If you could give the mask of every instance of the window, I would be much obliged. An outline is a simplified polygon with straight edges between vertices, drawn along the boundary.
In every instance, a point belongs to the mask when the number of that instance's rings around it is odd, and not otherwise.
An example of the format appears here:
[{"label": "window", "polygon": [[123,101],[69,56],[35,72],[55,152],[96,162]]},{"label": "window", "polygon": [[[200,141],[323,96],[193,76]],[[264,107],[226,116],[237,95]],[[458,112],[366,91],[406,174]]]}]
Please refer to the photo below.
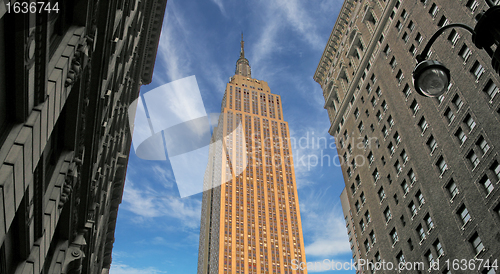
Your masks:
[{"label": "window", "polygon": [[378,192],[378,195],[381,202],[385,197],[385,193],[383,187],[381,187]]},{"label": "window", "polygon": [[435,17],[439,10],[439,9],[435,3],[434,2],[431,6],[430,11],[429,9],[429,13],[433,18]]},{"label": "window", "polygon": [[463,106],[463,102],[458,94],[456,94],[453,99],[452,102],[458,110]]},{"label": "window", "polygon": [[447,185],[446,188],[448,192],[451,197],[452,200],[459,192],[458,188],[456,184],[452,178]]},{"label": "window", "polygon": [[409,191],[409,187],[407,182],[405,181],[407,180],[403,180],[401,184],[402,189],[405,196],[406,196]]},{"label": "window", "polygon": [[370,80],[374,83],[375,83],[377,79],[374,73],[373,72],[370,78]]},{"label": "window", "polygon": [[360,133],[364,130],[364,127],[363,122],[360,122],[358,126],[358,131],[359,129]]},{"label": "window", "polygon": [[453,46],[456,45],[457,42],[460,37],[460,36],[457,31],[456,32],[453,28],[449,35],[447,39],[449,40],[447,41],[450,41]]},{"label": "window", "polygon": [[358,119],[359,115],[359,111],[357,107],[354,112],[355,119]]},{"label": "window", "polygon": [[377,103],[376,100],[376,98],[374,97],[372,97],[371,102],[372,106],[375,107]]},{"label": "window", "polygon": [[393,56],[390,61],[390,63],[389,63],[392,69],[394,69],[396,67],[397,63],[395,57]]},{"label": "window", "polygon": [[471,54],[471,50],[469,48],[465,43],[460,50],[458,54],[459,54],[459,56],[463,59],[464,63],[466,62]]},{"label": "window", "polygon": [[461,220],[463,225],[467,224],[471,218],[467,209],[465,206],[466,205],[462,205],[457,212]]},{"label": "window", "polygon": [[417,208],[413,201],[411,201],[409,205],[408,206],[408,207],[410,210],[412,217],[413,218],[417,213]]},{"label": "window", "polygon": [[434,226],[433,222],[429,214],[427,214],[424,219],[427,226],[428,230],[431,230]]},{"label": "window", "polygon": [[497,181],[500,180],[500,165],[496,160],[490,167],[490,169],[495,175]]},{"label": "window", "polygon": [[410,20],[408,24],[408,28],[410,31],[410,32],[414,30],[415,26],[414,22],[411,20]]},{"label": "window", "polygon": [[445,97],[444,98],[444,94],[443,94],[438,97],[436,97],[436,99],[440,105],[442,103]]},{"label": "window", "polygon": [[455,116],[454,114],[449,107],[445,110],[444,114],[447,119],[448,123],[450,123],[454,120]]},{"label": "window", "polygon": [[394,196],[393,197],[396,204],[397,206],[399,202],[397,195],[398,194],[394,194]]},{"label": "window", "polygon": [[476,254],[477,255],[483,251],[484,247],[484,246],[480,238],[476,232],[470,239],[469,242],[471,243],[474,250]]},{"label": "window", "polygon": [[471,114],[467,114],[467,115],[464,120],[464,123],[468,126],[468,130],[471,131],[475,128],[476,124],[475,122],[470,115]]},{"label": "window", "polygon": [[351,168],[348,168],[346,171],[349,178],[353,175],[352,174]]},{"label": "window", "polygon": [[416,181],[416,176],[413,170],[411,168],[408,173],[408,177],[410,178],[411,185],[413,185]]},{"label": "window", "polygon": [[410,251],[413,251],[414,247],[411,239],[410,237],[407,241]]},{"label": "window", "polygon": [[372,174],[373,178],[375,182],[379,179],[380,175],[377,169],[376,168]]},{"label": "window", "polygon": [[348,148],[348,153],[351,154],[352,154],[352,147],[350,143],[347,148]]},{"label": "window", "polygon": [[410,106],[410,110],[411,109],[414,116],[415,116],[419,109],[419,106],[416,100],[414,99],[411,104]]},{"label": "window", "polygon": [[383,125],[382,132],[385,139],[387,137],[389,133],[387,128],[388,127],[384,126]]},{"label": "window", "polygon": [[393,144],[391,143],[393,142],[389,142],[388,147],[390,154],[393,155],[395,151],[395,148]]},{"label": "window", "polygon": [[370,250],[370,245],[368,239],[366,239],[364,243],[364,246],[367,254]]},{"label": "window", "polygon": [[384,214],[386,222],[388,222],[392,217],[391,212],[389,208],[390,207],[386,207],[385,211],[384,209]]},{"label": "window", "polygon": [[477,61],[475,61],[474,65],[471,67],[470,71],[476,78],[476,82],[481,77],[485,70],[481,64]]},{"label": "window", "polygon": [[419,208],[425,203],[425,199],[424,199],[423,195],[420,190],[416,193],[415,197],[417,198]]},{"label": "window", "polygon": [[366,211],[365,214],[365,216],[367,223],[370,223],[371,219],[369,211]]},{"label": "window", "polygon": [[499,89],[491,79],[490,78],[483,90],[488,96],[488,97],[490,100],[490,101],[494,99],[495,95],[499,92]]},{"label": "window", "polygon": [[374,156],[372,152],[370,150],[370,153],[368,155],[368,159],[370,166],[372,164],[374,160]]},{"label": "window", "polygon": [[359,223],[361,230],[361,232],[364,232],[365,228],[365,225],[364,220],[361,220]]},{"label": "window", "polygon": [[397,258],[398,264],[402,264],[405,263],[405,259],[403,254],[402,251],[400,251],[397,256]]},{"label": "window", "polygon": [[402,91],[405,96],[405,98],[408,98],[411,93],[411,90],[408,84],[405,84],[405,85]]},{"label": "window", "polygon": [[356,211],[359,212],[361,208],[359,201],[356,201],[355,204]]},{"label": "window", "polygon": [[466,142],[467,137],[462,129],[459,127],[455,133],[455,135],[459,141],[460,145],[464,144],[465,140]]},{"label": "window", "polygon": [[394,125],[394,121],[391,115],[390,115],[387,120],[389,124],[390,127],[392,128]]},{"label": "window", "polygon": [[422,133],[425,133],[423,132],[427,129],[428,125],[424,117],[422,117],[419,122],[418,125],[420,128]]},{"label": "window", "polygon": [[415,46],[412,44],[409,49],[409,53],[413,56],[415,56],[417,50]]},{"label": "window", "polygon": [[415,40],[419,45],[423,40],[423,36],[419,33],[421,32],[418,32],[415,38]]},{"label": "window", "polygon": [[367,93],[369,94],[371,92],[372,88],[369,82],[366,87]]},{"label": "window", "polygon": [[484,140],[483,136],[479,136],[479,138],[476,143],[476,145],[480,148],[483,155],[487,153],[490,148],[490,147],[486,141],[487,140]]},{"label": "window", "polygon": [[474,168],[478,165],[480,161],[479,160],[478,156],[476,154],[473,150],[470,150],[467,156],[467,158],[473,167]]},{"label": "window", "polygon": [[358,188],[360,186],[361,182],[359,175],[357,177],[356,175],[355,182]]},{"label": "window", "polygon": [[492,192],[494,188],[489,178],[488,178],[485,174],[479,182],[483,187],[485,190],[487,194],[487,195],[491,193]]},{"label": "window", "polygon": [[376,93],[379,98],[382,94],[380,87],[377,87],[376,91],[374,92]]},{"label": "window", "polygon": [[366,201],[366,199],[364,193],[363,192],[360,194],[361,204],[364,205]]},{"label": "window", "polygon": [[397,232],[395,228],[394,227],[390,233],[390,235],[392,242],[392,244],[394,244],[398,241],[398,237]]},{"label": "window", "polygon": [[435,251],[436,249],[436,252],[439,258],[440,257],[444,254],[444,251],[442,246],[438,239],[433,243],[435,244],[433,244]]},{"label": "window", "polygon": [[426,234],[424,228],[423,229],[422,225],[419,225],[416,229],[417,233],[419,236],[420,241],[424,240],[426,238]]},{"label": "window", "polygon": [[380,122],[381,121],[383,117],[381,112],[379,110],[376,114],[377,120]]},{"label": "window", "polygon": [[402,39],[406,44],[409,38],[408,34],[405,32],[404,32],[402,36]]},{"label": "window", "polygon": [[396,79],[397,79],[399,84],[401,83],[404,78],[404,76],[401,70],[398,70],[398,73],[396,75]]},{"label": "window", "polygon": [[441,156],[437,162],[436,165],[437,166],[439,170],[441,175],[447,170],[447,165],[443,157]]},{"label": "window", "polygon": [[403,18],[404,21],[408,16],[408,14],[404,8],[401,13],[401,17]]},{"label": "window", "polygon": [[431,265],[435,264],[434,263],[434,258],[431,251],[429,250],[428,250],[425,255],[426,258],[428,263]]},{"label": "window", "polygon": [[387,55],[390,53],[390,48],[388,44],[384,47],[383,52],[386,56]]},{"label": "window", "polygon": [[432,134],[427,141],[427,143],[426,143],[432,154],[432,151],[433,153],[437,146],[437,143],[434,137],[433,136]]},{"label": "window", "polygon": [[353,183],[350,188],[351,188],[352,195],[354,195],[356,191],[356,187],[355,187],[354,183]]},{"label": "window", "polygon": [[443,15],[442,15],[438,23],[438,27],[442,27],[448,24],[449,22],[447,18]]},{"label": "window", "polygon": [[405,150],[403,149],[400,155],[403,160],[403,164],[406,164],[407,163],[409,158]]},{"label": "window", "polygon": [[398,20],[395,25],[396,29],[399,31],[401,31],[402,27],[402,25],[400,21]]},{"label": "window", "polygon": [[465,6],[470,9],[471,12],[474,12],[478,6],[478,2],[477,4],[476,0],[469,0],[466,4]]},{"label": "window", "polygon": [[399,160],[396,160],[395,164],[394,165],[394,166],[396,170],[397,174],[400,174],[402,170],[402,167],[400,163],[399,164]]},{"label": "window", "polygon": [[384,100],[381,105],[383,110],[385,111],[383,112],[387,111],[388,107],[387,108],[387,103],[384,101],[386,100]]},{"label": "window", "polygon": [[401,138],[399,134],[397,133],[399,132],[395,132],[394,137],[393,135],[396,145],[397,145],[401,142]]},{"label": "window", "polygon": [[372,230],[369,235],[373,245],[374,244],[376,243],[376,237],[374,231]]}]

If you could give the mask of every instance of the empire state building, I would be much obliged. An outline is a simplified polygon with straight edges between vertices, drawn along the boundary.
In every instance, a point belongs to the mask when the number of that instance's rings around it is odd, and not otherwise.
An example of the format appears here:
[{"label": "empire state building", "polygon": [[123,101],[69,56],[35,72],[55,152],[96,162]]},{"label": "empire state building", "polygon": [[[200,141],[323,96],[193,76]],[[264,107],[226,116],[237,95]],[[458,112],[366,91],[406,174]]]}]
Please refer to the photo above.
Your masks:
[{"label": "empire state building", "polygon": [[226,86],[222,102],[218,125],[214,130],[210,147],[208,165],[205,173],[198,264],[198,274],[215,273],[308,273],[296,268],[299,263],[305,263],[305,256],[298,199],[288,124],[283,118],[281,97],[271,93],[268,84],[264,81],[252,78],[249,62],[245,57],[243,37],[242,36],[240,57],[237,61],[235,74]]}]

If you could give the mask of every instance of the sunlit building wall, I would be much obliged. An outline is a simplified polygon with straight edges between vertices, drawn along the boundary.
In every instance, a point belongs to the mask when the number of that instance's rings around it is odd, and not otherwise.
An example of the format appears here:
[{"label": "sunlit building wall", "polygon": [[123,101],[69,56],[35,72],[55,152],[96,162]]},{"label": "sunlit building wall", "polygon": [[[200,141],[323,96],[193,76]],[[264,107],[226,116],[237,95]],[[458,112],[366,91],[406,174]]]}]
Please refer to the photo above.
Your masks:
[{"label": "sunlit building wall", "polygon": [[198,273],[307,273],[307,270],[295,270],[302,261],[304,269],[305,257],[301,222],[288,125],[283,118],[281,99],[279,95],[272,94],[266,82],[252,78],[250,66],[245,57],[242,40],[241,55],[237,62],[235,74],[227,85],[222,103],[218,126],[214,131],[207,170],[205,176],[203,199],[198,268]]}]

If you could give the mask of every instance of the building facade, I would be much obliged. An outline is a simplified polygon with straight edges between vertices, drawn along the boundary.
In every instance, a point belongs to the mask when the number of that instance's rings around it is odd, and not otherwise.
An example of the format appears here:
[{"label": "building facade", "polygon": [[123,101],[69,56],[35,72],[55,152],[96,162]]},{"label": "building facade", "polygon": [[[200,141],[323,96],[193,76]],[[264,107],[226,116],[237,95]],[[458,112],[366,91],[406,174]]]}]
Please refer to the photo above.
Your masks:
[{"label": "building facade", "polygon": [[[439,27],[452,23],[464,23],[474,27],[476,15],[487,8],[486,2],[477,0],[459,1],[431,0],[414,1],[392,0],[359,1],[347,0],[343,5],[313,78],[322,86],[325,104],[331,123],[330,134],[336,137],[338,154],[343,161],[342,169],[346,188],[344,192],[347,200],[343,205],[345,217],[354,225],[351,247],[354,257],[357,251],[366,262],[391,262],[396,267],[399,262],[422,263],[406,273],[499,273],[500,270],[479,266],[479,258],[491,265],[500,257],[500,138],[500,101],[499,90],[500,80],[491,67],[491,58],[473,45],[470,33],[461,29],[447,30],[433,45],[429,59],[443,62],[451,70],[451,81],[446,93],[438,98],[426,98],[417,94],[412,83],[412,72],[417,63],[415,57]],[[456,259],[471,262],[466,269],[458,269],[452,264]],[[364,266],[364,273],[397,273],[382,269],[373,271]]]},{"label": "building facade", "polygon": [[198,273],[307,273],[307,270],[300,270],[299,263],[305,264],[305,257],[300,214],[289,133],[288,123],[284,121],[280,96],[271,93],[267,82],[252,78],[249,63],[244,55],[243,40],[240,57],[237,62],[235,74],[227,85],[222,102],[221,111],[217,127],[214,131],[210,148],[208,167],[205,174],[198,264]]},{"label": "building facade", "polygon": [[137,1],[133,0],[117,1],[82,0],[33,2],[36,6],[23,12],[25,3],[18,1],[0,1],[0,273],[107,273],[110,266],[117,212],[122,196],[131,138],[127,115],[128,105],[138,97],[140,86],[151,82],[154,62],[167,0]]}]

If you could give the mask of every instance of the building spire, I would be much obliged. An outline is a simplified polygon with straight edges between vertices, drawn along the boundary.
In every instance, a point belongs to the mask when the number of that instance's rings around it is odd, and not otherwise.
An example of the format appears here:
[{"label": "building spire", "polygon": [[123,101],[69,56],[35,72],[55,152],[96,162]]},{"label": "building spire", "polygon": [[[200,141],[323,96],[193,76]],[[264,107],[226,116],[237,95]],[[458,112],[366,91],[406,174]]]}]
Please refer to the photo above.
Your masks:
[{"label": "building spire", "polygon": [[245,58],[244,51],[244,44],[243,35],[243,31],[241,34],[241,45],[240,58]]},{"label": "building spire", "polygon": [[237,59],[235,75],[240,75],[251,78],[251,69],[249,63],[249,62],[245,57],[244,51],[244,47],[243,32],[241,34],[241,45],[240,56],[238,60]]}]

